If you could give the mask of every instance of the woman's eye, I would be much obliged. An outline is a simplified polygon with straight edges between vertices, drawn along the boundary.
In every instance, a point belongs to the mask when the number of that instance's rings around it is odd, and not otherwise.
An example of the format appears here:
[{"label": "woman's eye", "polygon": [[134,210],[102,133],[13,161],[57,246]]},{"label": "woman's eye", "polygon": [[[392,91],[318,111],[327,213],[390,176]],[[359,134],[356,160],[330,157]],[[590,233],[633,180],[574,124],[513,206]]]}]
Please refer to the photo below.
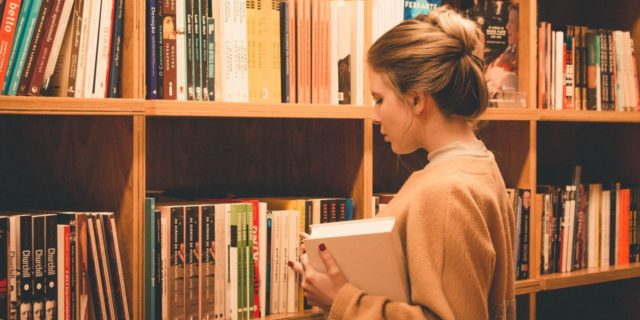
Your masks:
[{"label": "woman's eye", "polygon": [[378,105],[380,105],[381,104],[383,100],[381,99],[377,99],[376,101],[375,99],[375,104]]}]

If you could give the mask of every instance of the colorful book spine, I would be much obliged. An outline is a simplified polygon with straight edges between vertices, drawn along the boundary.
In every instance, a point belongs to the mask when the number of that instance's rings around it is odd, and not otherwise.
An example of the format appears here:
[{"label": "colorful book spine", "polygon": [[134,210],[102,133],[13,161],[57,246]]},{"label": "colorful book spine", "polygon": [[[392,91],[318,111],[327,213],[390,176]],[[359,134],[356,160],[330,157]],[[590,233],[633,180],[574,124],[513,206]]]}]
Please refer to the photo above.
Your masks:
[{"label": "colorful book spine", "polygon": [[24,33],[21,34],[21,40],[16,54],[15,65],[11,72],[12,72],[10,81],[9,81],[6,94],[9,95],[16,95],[18,90],[19,84],[28,59],[30,46],[32,40],[35,33],[38,19],[43,2],[43,0],[33,0],[30,7],[27,20],[25,22],[24,28]]},{"label": "colorful book spine", "polygon": [[0,31],[0,91],[4,86],[5,78],[8,73],[8,70],[11,52],[13,51],[14,43],[14,35],[17,34],[17,24],[19,20],[19,13],[21,9],[22,0],[7,0],[3,12],[3,16]]},{"label": "colorful book spine", "polygon": [[42,45],[46,31],[45,28],[50,28],[48,25],[50,19],[53,2],[53,0],[44,0],[39,11],[36,21],[34,33],[30,44],[27,48],[25,65],[21,77],[17,80],[18,84],[17,95],[27,95],[29,88],[29,83],[33,76],[37,57],[42,50]]},{"label": "colorful book spine", "polygon": [[145,201],[145,246],[146,244],[145,253],[145,315],[150,319],[157,319],[156,312],[156,278],[159,274],[156,274],[156,247],[155,243],[157,234],[156,233],[155,198],[146,198]]},{"label": "colorful book spine", "polygon": [[17,18],[17,24],[15,28],[15,32],[12,41],[11,51],[8,62],[3,87],[3,94],[7,94],[10,84],[11,79],[13,76],[13,71],[17,63],[18,52],[20,48],[25,31],[32,2],[34,2],[37,0],[24,0],[20,8],[20,12]]},{"label": "colorful book spine", "polygon": [[163,25],[163,32],[162,36],[163,40],[163,61],[164,65],[163,82],[163,99],[172,100],[177,100],[176,69],[176,57],[177,53],[176,46],[176,1],[163,1],[162,5]]},{"label": "colorful book spine", "polygon": [[194,3],[195,0],[186,0],[186,33],[185,37],[186,41],[186,52],[184,52],[185,56],[186,66],[185,68],[186,72],[186,77],[187,99],[191,101],[195,100],[196,93],[195,92],[195,84],[194,82],[195,78],[194,63],[195,59],[194,52],[195,43],[194,36],[194,23],[193,19]]},{"label": "colorful book spine", "polygon": [[198,223],[200,212],[199,206],[187,206],[185,212],[185,254],[185,311],[187,320],[194,320],[199,319],[199,275],[199,248],[197,247],[200,240],[199,234]]},{"label": "colorful book spine", "polygon": [[[26,90],[26,94],[31,95],[40,95],[40,92],[43,85],[49,59],[57,36],[61,39],[61,38],[66,30],[59,30],[58,26],[59,26],[61,19],[65,18],[64,14],[65,4],[65,0],[54,0],[51,11],[51,17],[47,23],[41,49],[39,51],[35,60],[34,66],[31,79],[27,78]],[[57,43],[58,46],[56,54],[56,59],[61,43]],[[68,13],[64,22],[65,24],[68,18]],[[67,9],[67,13],[71,12]],[[60,33],[57,35],[56,32]]]}]

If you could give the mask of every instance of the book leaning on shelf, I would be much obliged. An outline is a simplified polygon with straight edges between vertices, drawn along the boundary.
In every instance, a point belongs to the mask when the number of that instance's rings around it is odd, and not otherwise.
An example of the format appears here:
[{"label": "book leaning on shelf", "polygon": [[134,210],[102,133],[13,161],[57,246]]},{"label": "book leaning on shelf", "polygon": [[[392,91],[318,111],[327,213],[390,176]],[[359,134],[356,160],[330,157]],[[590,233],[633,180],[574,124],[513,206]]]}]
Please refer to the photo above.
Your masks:
[{"label": "book leaning on shelf", "polygon": [[324,244],[334,258],[340,269],[350,283],[369,294],[387,297],[394,301],[410,303],[409,288],[403,251],[393,216],[370,219],[314,225],[311,226],[311,234],[304,242],[311,266],[315,269],[324,272],[325,266],[320,256],[319,245]]}]

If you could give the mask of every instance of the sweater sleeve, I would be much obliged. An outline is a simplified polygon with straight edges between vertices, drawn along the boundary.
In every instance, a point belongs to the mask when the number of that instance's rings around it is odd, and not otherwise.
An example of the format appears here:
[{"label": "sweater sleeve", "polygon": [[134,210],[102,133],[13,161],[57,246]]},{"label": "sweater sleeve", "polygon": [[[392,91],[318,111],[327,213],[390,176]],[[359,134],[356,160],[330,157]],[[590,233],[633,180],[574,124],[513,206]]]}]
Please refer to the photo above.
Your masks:
[{"label": "sweater sleeve", "polygon": [[329,319],[483,319],[488,317],[488,292],[491,282],[495,254],[480,209],[469,195],[463,191],[449,187],[438,190],[411,204],[407,215],[406,236],[406,251],[407,267],[411,290],[412,304],[391,301],[384,297],[369,295],[348,283],[342,288],[335,300],[330,313]]}]

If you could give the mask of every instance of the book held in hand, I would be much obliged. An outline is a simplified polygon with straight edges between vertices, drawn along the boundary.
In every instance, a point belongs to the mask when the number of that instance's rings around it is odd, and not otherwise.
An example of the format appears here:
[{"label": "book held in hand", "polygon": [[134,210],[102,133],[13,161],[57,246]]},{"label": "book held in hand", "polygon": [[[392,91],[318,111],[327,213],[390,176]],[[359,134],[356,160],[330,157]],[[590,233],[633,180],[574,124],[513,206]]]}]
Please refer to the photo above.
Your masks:
[{"label": "book held in hand", "polygon": [[305,241],[305,246],[311,266],[317,270],[325,272],[325,266],[319,254],[319,246],[322,242],[334,258],[342,272],[351,284],[369,294],[387,297],[394,301],[410,303],[409,287],[407,277],[404,255],[398,233],[395,227],[395,218],[391,217],[369,219],[311,225],[311,234]]}]

